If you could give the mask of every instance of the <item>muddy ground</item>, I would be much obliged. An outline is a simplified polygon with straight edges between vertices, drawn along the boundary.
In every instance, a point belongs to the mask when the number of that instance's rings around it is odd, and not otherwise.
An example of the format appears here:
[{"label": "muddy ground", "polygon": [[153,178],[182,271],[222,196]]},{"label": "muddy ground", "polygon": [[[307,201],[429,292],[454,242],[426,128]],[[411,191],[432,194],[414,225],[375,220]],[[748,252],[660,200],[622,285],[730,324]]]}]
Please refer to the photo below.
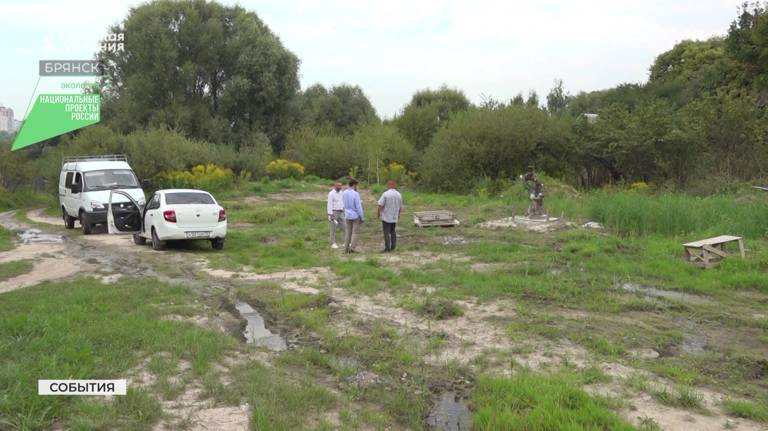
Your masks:
[{"label": "muddy ground", "polygon": [[[479,373],[509,376],[523,367],[536,371],[553,370],[564,366],[580,370],[596,368],[611,377],[610,381],[584,386],[589,393],[621,399],[620,415],[639,426],[650,419],[664,430],[766,430],[766,425],[726,415],[721,402],[733,396],[710,386],[695,388],[702,396],[701,410],[664,405],[649,393],[665,390],[676,391],[676,385],[639,365],[672,353],[646,349],[630,352],[626,359],[609,360],[567,339],[532,336],[522,340],[509,334],[509,325],[519,319],[517,303],[509,299],[487,302],[468,299],[457,301],[464,313],[446,320],[436,320],[402,307],[401,299],[386,291],[367,294],[341,288],[340,278],[330,267],[322,266],[258,273],[246,270],[234,271],[213,267],[204,253],[191,253],[182,247],[159,252],[132,244],[128,237],[98,234],[85,237],[78,231],[65,231],[61,222],[38,209],[20,214],[13,212],[0,213],[0,226],[26,234],[27,242],[19,238],[13,250],[0,253],[0,262],[29,259],[35,263],[31,271],[0,283],[0,294],[47,281],[87,276],[99,278],[105,283],[119,283],[123,277],[145,277],[192,287],[206,303],[207,313],[197,316],[168,316],[173,319],[185,319],[244,341],[250,335],[253,346],[218,365],[225,381],[228,371],[244,360],[259,360],[269,367],[283,351],[310,347],[323,349],[318,337],[302,332],[294,322],[254,301],[249,301],[248,309],[238,306],[237,289],[262,282],[287,291],[327,298],[331,325],[339,332],[369,336],[374,326],[383,322],[402,336],[425,344],[439,338],[439,347],[422,350],[424,363],[436,369],[459,366],[463,371],[452,382],[441,381],[431,388],[435,405],[423,425],[438,429],[465,429],[470,423],[469,405],[463,401],[471,393],[474,377]],[[175,429],[182,424],[190,430],[247,429],[252,408],[246,404],[234,406],[219,405],[204,397],[200,382],[191,380],[177,398],[162,402],[166,416],[154,429]],[[380,267],[396,270],[423,267],[444,259],[467,260],[461,254],[406,251],[397,254],[354,256],[359,260],[374,259]],[[630,315],[606,317],[603,313],[586,310],[548,309],[559,322],[632,325],[641,331],[648,316]],[[677,348],[689,353],[707,349],[707,343],[727,342],[717,337],[735,338],[724,328],[719,335],[707,321],[680,323],[686,330],[683,340]],[[627,284],[622,287],[626,292],[667,301],[679,301],[691,306],[718,306],[705,297],[685,297],[656,288]],[[346,381],[320,376],[316,382],[339,394],[351,383],[362,386],[381,384],[382,377],[369,370],[360,370]],[[154,376],[141,365],[132,372],[131,384],[150,385]],[[290,196],[280,195],[273,198],[280,201],[290,198],[316,200],[325,198],[322,192]],[[504,268],[505,263],[475,263],[472,268],[479,272]],[[257,312],[264,326],[248,329],[252,322],[242,314]],[[511,218],[488,225],[494,229],[522,223]],[[246,198],[247,204],[270,205],[270,197]],[[178,379],[188,378],[189,364],[179,364]],[[429,294],[431,286],[418,286],[414,293]],[[331,411],[323,420],[332,424],[338,420]],[[261,336],[273,336],[268,343],[252,342]],[[554,228],[575,228],[560,221]],[[465,241],[451,237],[445,245]],[[536,225],[532,233],[549,231]]]}]

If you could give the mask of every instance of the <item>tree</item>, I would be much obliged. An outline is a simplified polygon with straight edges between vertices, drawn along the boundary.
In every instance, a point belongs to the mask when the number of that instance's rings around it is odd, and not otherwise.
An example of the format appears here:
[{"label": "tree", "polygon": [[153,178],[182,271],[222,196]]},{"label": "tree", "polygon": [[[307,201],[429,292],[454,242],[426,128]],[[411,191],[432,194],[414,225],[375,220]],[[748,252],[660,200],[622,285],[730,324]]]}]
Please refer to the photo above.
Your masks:
[{"label": "tree", "polygon": [[328,90],[320,84],[315,84],[304,91],[298,99],[300,114],[299,123],[303,125],[318,128],[331,127],[341,133],[349,134],[362,125],[379,122],[378,117],[369,99],[360,87],[344,84],[332,87]]},{"label": "tree", "polygon": [[729,54],[743,66],[749,80],[760,95],[758,101],[761,106],[768,104],[768,5],[756,2],[752,4],[745,3],[741,6],[738,18],[731,23],[725,43]]},{"label": "tree", "polygon": [[429,146],[436,131],[447,122],[454,114],[467,110],[471,104],[464,94],[459,90],[443,86],[436,90],[427,89],[418,92],[413,96],[411,101],[403,110],[402,114],[393,121],[395,125],[412,144],[417,150],[422,150]]},{"label": "tree", "polygon": [[556,79],[554,87],[550,91],[546,98],[547,102],[547,110],[552,114],[559,114],[565,111],[569,102],[570,96],[566,93],[561,79]]},{"label": "tree", "polygon": [[735,90],[742,86],[743,76],[743,71],[734,60],[727,55],[723,38],[712,38],[704,41],[696,41],[686,40],[677,44],[670,50],[658,55],[649,69],[649,83],[645,91],[655,97],[661,97],[667,99],[677,106],[682,106],[694,100],[724,91],[729,92]]},{"label": "tree", "polygon": [[394,162],[401,164],[412,170],[415,166],[417,159],[417,153],[411,144],[405,139],[397,128],[391,125],[369,124],[358,129],[353,136],[353,141],[358,150],[365,153],[367,160],[367,165],[361,167],[368,176],[368,181],[380,183],[381,175],[384,167]]},{"label": "tree", "polygon": [[526,102],[525,101],[526,106],[530,107],[534,107],[538,108],[540,104],[538,95],[535,90],[530,90]]},{"label": "tree", "polygon": [[203,0],[158,0],[131,9],[124,21],[112,28],[112,32],[125,34],[125,51],[99,53],[105,99],[105,121],[124,132],[147,126],[165,125],[179,131],[188,137],[223,143],[247,144],[265,133],[278,149],[290,124],[289,107],[299,88],[297,72],[299,61],[254,13],[235,6],[231,7]]},{"label": "tree", "polygon": [[474,108],[459,114],[436,133],[433,143],[426,151],[419,171],[426,186],[436,190],[460,191],[480,178],[502,179],[515,177],[531,163],[551,174],[560,174],[564,172],[564,162],[570,159],[568,144],[571,140],[570,131],[570,119],[566,116],[554,117],[537,108],[512,105],[493,110]]}]

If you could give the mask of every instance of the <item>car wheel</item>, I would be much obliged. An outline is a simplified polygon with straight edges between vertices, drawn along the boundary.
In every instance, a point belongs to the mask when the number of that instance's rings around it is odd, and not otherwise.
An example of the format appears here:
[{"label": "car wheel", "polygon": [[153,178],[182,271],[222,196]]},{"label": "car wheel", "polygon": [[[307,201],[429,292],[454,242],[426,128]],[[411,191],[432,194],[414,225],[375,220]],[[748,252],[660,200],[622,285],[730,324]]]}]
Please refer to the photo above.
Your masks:
[{"label": "car wheel", "polygon": [[164,249],[164,242],[160,240],[159,239],[154,228],[152,228],[151,235],[151,245],[153,249],[159,251]]},{"label": "car wheel", "polygon": [[222,250],[224,247],[224,242],[225,242],[223,238],[217,238],[212,240],[211,239],[212,248],[215,250]]},{"label": "car wheel", "polygon": [[146,245],[146,238],[143,237],[138,234],[133,234],[133,241],[135,245]]},{"label": "car wheel", "polygon": [[80,218],[79,218],[82,230],[83,235],[88,235],[92,233],[92,226],[90,222],[86,219],[84,211],[80,213]]},{"label": "car wheel", "polygon": [[65,209],[62,206],[62,210],[64,225],[66,229],[73,229],[74,227],[75,222],[75,218],[69,216]]}]

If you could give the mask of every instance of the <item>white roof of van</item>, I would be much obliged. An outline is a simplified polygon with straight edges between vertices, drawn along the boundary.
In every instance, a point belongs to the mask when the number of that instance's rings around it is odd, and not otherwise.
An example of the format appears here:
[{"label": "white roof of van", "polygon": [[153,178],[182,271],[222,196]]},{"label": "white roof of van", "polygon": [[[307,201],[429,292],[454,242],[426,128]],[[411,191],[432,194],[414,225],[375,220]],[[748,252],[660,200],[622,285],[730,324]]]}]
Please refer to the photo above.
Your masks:
[{"label": "white roof of van", "polygon": [[84,172],[101,170],[122,169],[132,170],[129,164],[123,161],[80,161],[76,162],[72,162],[64,163],[63,170],[68,171],[80,171]]}]

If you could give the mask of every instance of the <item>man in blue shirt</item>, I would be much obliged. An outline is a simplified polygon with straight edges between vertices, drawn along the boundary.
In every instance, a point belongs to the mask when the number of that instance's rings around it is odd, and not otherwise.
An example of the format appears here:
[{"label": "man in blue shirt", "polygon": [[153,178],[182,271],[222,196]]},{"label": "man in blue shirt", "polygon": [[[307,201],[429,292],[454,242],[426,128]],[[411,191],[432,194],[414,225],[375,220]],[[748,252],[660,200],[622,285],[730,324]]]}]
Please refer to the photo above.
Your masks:
[{"label": "man in blue shirt", "polygon": [[346,225],[345,236],[345,253],[356,253],[356,248],[358,233],[360,226],[364,221],[364,213],[360,196],[357,190],[358,186],[358,181],[354,179],[350,179],[349,184],[349,188],[343,192],[343,201],[345,212],[345,221]]}]

